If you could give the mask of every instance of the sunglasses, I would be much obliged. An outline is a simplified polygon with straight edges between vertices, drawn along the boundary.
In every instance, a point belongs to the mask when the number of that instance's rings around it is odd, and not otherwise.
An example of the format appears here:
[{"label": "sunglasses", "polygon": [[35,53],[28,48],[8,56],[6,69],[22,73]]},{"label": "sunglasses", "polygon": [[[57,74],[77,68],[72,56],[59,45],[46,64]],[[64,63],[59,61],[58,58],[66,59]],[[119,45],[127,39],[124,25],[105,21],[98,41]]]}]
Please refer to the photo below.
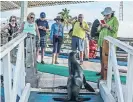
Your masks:
[{"label": "sunglasses", "polygon": [[30,16],[32,17],[29,18],[34,19],[35,17]]},{"label": "sunglasses", "polygon": [[84,18],[82,17],[77,17],[80,18]]},{"label": "sunglasses", "polygon": [[14,22],[17,20],[10,20]]},{"label": "sunglasses", "polygon": [[103,15],[107,17],[110,15],[110,14],[106,15]]}]

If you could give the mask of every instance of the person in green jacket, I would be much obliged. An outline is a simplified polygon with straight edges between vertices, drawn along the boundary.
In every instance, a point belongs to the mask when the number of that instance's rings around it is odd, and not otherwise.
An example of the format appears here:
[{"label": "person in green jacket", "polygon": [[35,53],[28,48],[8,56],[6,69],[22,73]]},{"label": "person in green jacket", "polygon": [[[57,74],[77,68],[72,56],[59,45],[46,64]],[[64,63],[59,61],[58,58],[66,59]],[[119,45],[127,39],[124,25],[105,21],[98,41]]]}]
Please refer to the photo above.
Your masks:
[{"label": "person in green jacket", "polygon": [[[100,51],[101,65],[101,69],[102,67],[102,44],[103,46],[104,37],[109,36],[116,38],[117,38],[118,26],[119,28],[119,23],[117,19],[114,15],[114,11],[115,12],[114,10],[113,12],[111,7],[106,7],[103,12],[100,13],[104,16],[104,20],[101,20],[105,22],[101,22],[100,26],[98,28],[98,32],[100,33],[99,35],[98,46],[100,47]],[[98,73],[96,74],[98,75],[102,74],[100,73],[102,72]]]}]

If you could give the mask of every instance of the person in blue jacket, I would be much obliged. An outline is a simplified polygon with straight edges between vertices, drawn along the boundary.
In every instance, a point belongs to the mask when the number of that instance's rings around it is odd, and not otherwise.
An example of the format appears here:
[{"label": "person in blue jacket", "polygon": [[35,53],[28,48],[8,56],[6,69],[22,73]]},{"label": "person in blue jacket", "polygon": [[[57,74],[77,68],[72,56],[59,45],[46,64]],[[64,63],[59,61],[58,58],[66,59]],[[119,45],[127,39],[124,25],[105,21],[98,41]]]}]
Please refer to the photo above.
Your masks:
[{"label": "person in blue jacket", "polygon": [[50,38],[53,44],[53,53],[52,60],[52,64],[59,64],[57,60],[58,58],[58,56],[60,52],[61,46],[63,42],[63,34],[64,36],[63,30],[63,26],[61,21],[63,21],[63,19],[59,16],[58,16],[53,20],[57,21],[53,24],[52,23],[50,34]]}]

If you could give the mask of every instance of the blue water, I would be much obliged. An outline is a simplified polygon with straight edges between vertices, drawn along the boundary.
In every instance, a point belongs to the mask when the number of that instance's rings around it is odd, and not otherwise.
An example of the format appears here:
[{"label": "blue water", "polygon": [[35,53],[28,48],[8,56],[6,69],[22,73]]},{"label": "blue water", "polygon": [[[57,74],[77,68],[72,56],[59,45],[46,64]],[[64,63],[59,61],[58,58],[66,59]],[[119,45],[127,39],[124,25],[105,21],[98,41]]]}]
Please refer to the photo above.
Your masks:
[{"label": "blue water", "polygon": [[[31,92],[30,95],[28,102],[57,102],[52,99],[54,98],[65,98],[68,96],[65,94],[59,94],[45,93]],[[81,94],[80,97],[85,98],[91,98],[91,100],[87,101],[83,101],[86,102],[103,102],[102,98],[101,97],[99,94],[97,95]]]}]

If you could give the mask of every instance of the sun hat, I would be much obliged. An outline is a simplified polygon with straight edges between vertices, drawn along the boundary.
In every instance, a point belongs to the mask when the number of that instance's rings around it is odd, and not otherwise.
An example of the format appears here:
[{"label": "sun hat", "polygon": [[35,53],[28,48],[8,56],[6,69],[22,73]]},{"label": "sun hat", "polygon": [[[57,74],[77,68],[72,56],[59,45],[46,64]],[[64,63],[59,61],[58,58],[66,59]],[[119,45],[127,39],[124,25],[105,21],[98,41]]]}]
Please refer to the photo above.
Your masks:
[{"label": "sun hat", "polygon": [[114,13],[116,11],[113,11],[111,7],[107,7],[104,9],[105,10],[101,12],[101,14],[106,16],[107,15]]},{"label": "sun hat", "polygon": [[54,20],[61,20],[63,19],[59,16],[58,15],[55,19],[54,17]]},{"label": "sun hat", "polygon": [[41,12],[40,15],[41,18],[45,18],[46,16],[47,15],[43,12]]}]

